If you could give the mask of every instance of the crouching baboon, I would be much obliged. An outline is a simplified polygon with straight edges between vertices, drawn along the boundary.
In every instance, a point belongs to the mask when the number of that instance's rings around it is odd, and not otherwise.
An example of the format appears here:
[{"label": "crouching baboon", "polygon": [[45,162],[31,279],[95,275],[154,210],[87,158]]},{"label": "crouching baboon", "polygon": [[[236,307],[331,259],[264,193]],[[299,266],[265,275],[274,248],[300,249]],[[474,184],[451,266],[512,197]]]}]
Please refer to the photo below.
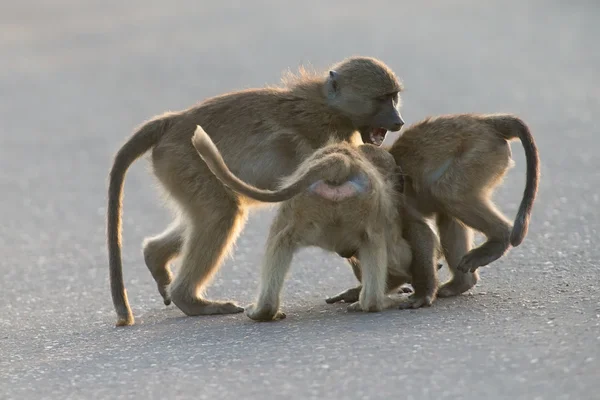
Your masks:
[{"label": "crouching baboon", "polygon": [[[461,294],[475,285],[478,279],[477,268],[487,265],[501,257],[512,246],[518,246],[526,235],[539,181],[539,155],[534,139],[527,125],[519,118],[506,114],[459,114],[429,118],[405,128],[389,150],[405,175],[406,185],[406,201],[428,217],[435,214],[444,256],[454,277],[438,289],[438,296],[443,297]],[[527,168],[525,189],[513,226],[495,206],[491,198],[494,190],[501,182],[508,169],[514,165],[508,141],[519,138],[525,150]],[[486,235],[488,241],[472,250],[472,227]]]},{"label": "crouching baboon", "polygon": [[[294,173],[283,179],[277,190],[261,190],[241,180],[230,171],[208,134],[198,125],[192,141],[199,154],[219,180],[240,195],[260,202],[282,202],[270,229],[261,273],[259,294],[256,302],[245,310],[250,319],[264,321],[283,318],[285,314],[280,311],[280,294],[295,252],[303,247],[316,246],[340,254],[355,254],[362,264],[361,270],[362,286],[356,302],[349,306],[349,310],[378,311],[393,307],[418,307],[431,304],[435,296],[437,285],[433,251],[422,247],[424,242],[433,247],[435,235],[423,219],[421,226],[414,224],[412,235],[420,246],[413,250],[402,236],[402,196],[395,190],[396,166],[392,156],[387,151],[368,144],[355,147],[345,142],[333,143],[318,150],[303,162]],[[412,282],[416,293],[409,298],[400,296],[393,297],[385,294],[407,282]],[[414,263],[424,257],[428,262],[422,265]],[[422,250],[423,256],[413,257]]]},{"label": "crouching baboon", "polygon": [[[202,297],[203,292],[244,225],[252,202],[239,197],[222,185],[209,171],[192,146],[191,139],[197,123],[208,130],[232,171],[248,183],[263,189],[272,189],[279,178],[291,174],[306,157],[333,138],[360,144],[364,141],[379,144],[387,130],[399,130],[403,122],[398,110],[401,85],[394,73],[381,61],[366,57],[352,57],[335,65],[324,75],[302,71],[285,79],[283,86],[244,90],[215,97],[183,111],[166,113],[143,124],[117,152],[109,176],[107,228],[111,292],[118,319],[117,326],[130,325],[134,323],[123,281],[121,253],[121,221],[122,195],[126,171],[135,160],[151,149],[153,171],[161,185],[178,210],[180,218],[159,235],[145,240],[143,252],[145,261],[166,304],[172,302],[187,315],[223,314],[242,312],[242,308],[232,302],[213,301]],[[174,280],[168,262],[182,254],[179,272]]]},{"label": "crouching baboon", "polygon": [[[414,211],[409,204],[403,201],[402,212],[403,218],[402,222],[403,226],[402,235],[414,250],[411,268],[418,268],[423,265],[429,265],[437,261],[436,271],[440,270],[444,265],[438,261],[444,257],[438,237],[426,223],[421,215]],[[393,265],[388,265],[387,292],[391,293],[398,289],[399,293],[412,295],[400,304],[399,308],[417,308],[431,305],[435,297],[423,296],[422,293],[428,293],[427,289],[430,282],[429,278],[423,279],[417,274],[412,274],[414,278],[408,281],[403,278],[397,279],[398,274]],[[339,302],[350,303],[357,302],[363,284],[358,285],[326,299],[326,303],[331,304]],[[341,257],[346,258],[357,280],[362,283],[361,262],[355,254],[342,254],[338,253]]]}]

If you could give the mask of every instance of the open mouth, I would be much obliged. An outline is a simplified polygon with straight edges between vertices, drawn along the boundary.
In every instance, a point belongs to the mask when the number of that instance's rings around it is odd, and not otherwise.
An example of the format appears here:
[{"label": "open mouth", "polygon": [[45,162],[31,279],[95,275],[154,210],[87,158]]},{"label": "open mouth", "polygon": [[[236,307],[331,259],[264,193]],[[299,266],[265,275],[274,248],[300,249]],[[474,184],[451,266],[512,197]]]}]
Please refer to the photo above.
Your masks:
[{"label": "open mouth", "polygon": [[385,128],[376,128],[372,129],[369,135],[370,142],[375,145],[380,146],[383,142],[385,138],[387,131]]}]

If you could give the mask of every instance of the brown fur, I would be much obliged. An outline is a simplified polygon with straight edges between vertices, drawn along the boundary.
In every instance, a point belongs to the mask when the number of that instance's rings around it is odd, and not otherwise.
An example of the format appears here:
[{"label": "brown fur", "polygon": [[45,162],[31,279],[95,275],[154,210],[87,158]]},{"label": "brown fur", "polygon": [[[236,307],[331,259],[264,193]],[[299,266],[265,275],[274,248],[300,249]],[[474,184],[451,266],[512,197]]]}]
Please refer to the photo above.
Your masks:
[{"label": "brown fur", "polygon": [[[405,129],[389,150],[405,175],[407,202],[413,205],[426,216],[435,216],[445,257],[454,277],[438,290],[438,296],[452,296],[462,293],[475,285],[478,279],[477,268],[487,265],[501,257],[510,247],[519,245],[527,233],[529,221],[539,182],[539,155],[533,138],[526,124],[515,116],[504,114],[481,115],[471,114],[461,114],[428,118]],[[513,226],[495,206],[491,198],[493,192],[513,163],[508,141],[519,138],[524,148],[527,162],[526,188]],[[487,242],[472,250],[472,232],[470,228],[476,229],[487,236]]]},{"label": "brown fur", "polygon": [[[410,281],[401,274],[402,270],[392,265],[388,265],[387,294],[395,292],[412,294],[398,306],[401,308],[417,308],[431,305],[437,296],[438,286],[436,271],[442,268],[443,264],[439,262],[443,257],[441,246],[439,238],[420,213],[404,200],[404,196],[399,194],[403,199],[400,208],[402,236],[408,243],[412,251],[412,261],[410,267]],[[341,301],[347,303],[357,302],[359,294],[362,289],[362,284],[346,290],[325,300],[329,305]],[[357,280],[362,283],[361,263],[356,254],[345,254],[337,253],[342,257],[347,259]],[[412,285],[412,290],[408,285]]]},{"label": "brown fur", "polygon": [[[239,197],[220,183],[197,155],[190,141],[197,124],[203,126],[216,144],[231,170],[245,181],[260,188],[271,189],[278,179],[292,173],[305,158],[333,138],[361,144],[360,138],[369,139],[374,130],[380,128],[398,130],[403,123],[398,110],[398,93],[402,88],[394,73],[380,61],[365,57],[352,57],[333,66],[329,73],[323,75],[304,72],[293,78],[287,77],[287,86],[251,89],[214,97],[184,111],[169,113],[153,119],[140,127],[117,153],[110,173],[107,228],[112,298],[118,317],[117,326],[134,324],[134,318],[128,303],[122,275],[121,246],[121,201],[126,170],[139,157],[151,149],[153,170],[159,181],[180,212],[180,218],[162,233],[144,242],[144,257],[166,305],[172,301],[187,315],[223,314],[241,312],[242,308],[231,302],[212,301],[202,297],[203,292],[244,225],[251,202]],[[182,258],[181,269],[173,281],[168,263],[180,254]]]},{"label": "brown fur", "polygon": [[[192,143],[214,174],[227,186],[239,194],[257,201],[282,202],[271,228],[261,275],[261,283],[257,302],[245,310],[251,319],[262,321],[282,318],[286,315],[279,310],[281,290],[295,252],[303,247],[316,246],[337,253],[357,253],[356,259],[362,260],[361,275],[362,286],[358,289],[356,302],[349,306],[349,310],[380,311],[386,308],[431,305],[437,288],[435,265],[430,252],[428,264],[422,268],[412,264],[412,251],[403,235],[402,196],[395,191],[396,166],[392,156],[386,151],[371,145],[363,145],[356,148],[347,143],[333,143],[317,151],[301,164],[295,172],[283,180],[277,190],[261,190],[238,179],[228,168],[209,136],[201,127],[197,127]],[[353,181],[360,182],[359,188],[342,199],[325,196],[314,188],[328,185],[332,189],[344,187]],[[400,297],[393,298],[385,295],[406,282],[412,282],[418,294],[408,299]],[[416,237],[417,243],[428,238]]]}]

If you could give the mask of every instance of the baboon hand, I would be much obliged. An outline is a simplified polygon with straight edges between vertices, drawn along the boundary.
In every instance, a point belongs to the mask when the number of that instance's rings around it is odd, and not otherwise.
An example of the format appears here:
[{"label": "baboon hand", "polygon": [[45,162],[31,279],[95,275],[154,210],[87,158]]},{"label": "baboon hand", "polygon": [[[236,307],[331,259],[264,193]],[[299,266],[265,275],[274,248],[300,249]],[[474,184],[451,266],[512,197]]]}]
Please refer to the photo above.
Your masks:
[{"label": "baboon hand", "polygon": [[502,255],[505,250],[503,249],[499,251],[493,252],[489,251],[484,247],[486,243],[479,248],[472,250],[463,256],[460,262],[456,268],[463,273],[474,272],[480,267],[486,266],[497,259]]},{"label": "baboon hand", "polygon": [[327,304],[331,304],[339,302],[350,303],[354,303],[358,301],[360,293],[360,290],[363,288],[360,286],[353,288],[351,288],[332,297],[330,297],[325,300]]},{"label": "baboon hand", "polygon": [[397,291],[398,294],[410,294],[414,292],[414,291],[411,287],[406,285],[402,285]]},{"label": "baboon hand", "polygon": [[348,312],[356,312],[363,311],[359,301],[356,301],[348,306],[347,309]]},{"label": "baboon hand", "polygon": [[468,252],[461,260],[457,267],[457,270],[464,273],[474,272],[480,267],[474,262],[476,261],[472,258],[474,257],[469,257],[470,255]]},{"label": "baboon hand", "polygon": [[434,295],[417,295],[413,293],[413,294],[404,297],[399,305],[399,309],[415,309],[423,307],[427,307],[431,306],[434,300]]},{"label": "baboon hand", "polygon": [[269,306],[260,306],[252,304],[245,308],[245,313],[250,319],[261,322],[273,321],[280,320],[286,318],[286,314],[280,311],[273,307]]},{"label": "baboon hand", "polygon": [[364,306],[360,304],[360,301],[356,301],[347,307],[347,311],[352,312],[358,312],[362,311],[367,312],[377,312],[381,311],[385,308],[387,308],[383,305],[368,305]]}]

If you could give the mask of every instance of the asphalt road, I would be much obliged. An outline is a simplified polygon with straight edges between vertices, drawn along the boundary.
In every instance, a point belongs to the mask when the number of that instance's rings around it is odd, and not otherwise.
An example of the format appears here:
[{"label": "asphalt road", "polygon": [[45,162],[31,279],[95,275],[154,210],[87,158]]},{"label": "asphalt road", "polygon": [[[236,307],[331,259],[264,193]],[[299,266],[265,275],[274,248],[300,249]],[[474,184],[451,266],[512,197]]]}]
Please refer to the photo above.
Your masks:
[{"label": "asphalt road", "polygon": [[[114,2],[61,0],[4,2],[0,10],[0,399],[182,398],[211,399],[594,399],[600,391],[600,249],[595,245],[600,227],[600,168],[598,131],[600,110],[600,54],[598,50],[600,6],[591,1],[440,1],[429,7],[410,1],[246,2],[148,1]],[[106,178],[112,156],[135,126],[156,113],[182,108],[221,92],[278,82],[282,70],[308,62],[321,69],[352,54],[377,56],[390,65],[405,82],[403,115],[410,123],[430,114],[458,112],[516,112],[529,123],[538,142],[542,160],[541,186],[528,238],[504,258],[481,270],[482,282],[466,296],[440,300],[428,309],[361,315],[346,313],[344,305],[326,305],[323,298],[354,285],[352,273],[340,259],[316,249],[302,251],[296,258],[283,295],[287,320],[266,324],[255,323],[243,315],[187,318],[173,306],[165,308],[141,257],[140,244],[145,236],[160,232],[170,220],[144,162],[138,162],[127,175],[124,214],[124,260],[126,284],[138,325],[117,330],[109,292],[105,231]],[[265,237],[274,210],[254,212],[235,250],[209,288],[208,297],[248,303],[254,298]],[[516,164],[496,196],[500,208],[513,217],[524,186],[524,157],[519,143],[512,146]]]}]

